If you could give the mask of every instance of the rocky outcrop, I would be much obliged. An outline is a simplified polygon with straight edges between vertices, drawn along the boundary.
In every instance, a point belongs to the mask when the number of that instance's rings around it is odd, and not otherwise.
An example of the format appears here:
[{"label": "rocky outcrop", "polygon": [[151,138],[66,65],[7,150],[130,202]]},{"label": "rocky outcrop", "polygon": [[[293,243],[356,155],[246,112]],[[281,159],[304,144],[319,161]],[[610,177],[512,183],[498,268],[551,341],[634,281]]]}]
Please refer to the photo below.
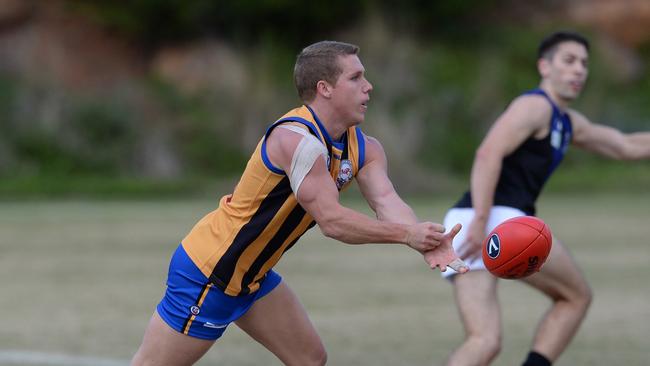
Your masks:
[{"label": "rocky outcrop", "polygon": [[595,29],[609,36],[628,47],[636,47],[650,41],[650,1],[644,0],[620,0],[616,1],[608,0],[575,0],[577,1],[566,2],[566,17],[575,23]]}]

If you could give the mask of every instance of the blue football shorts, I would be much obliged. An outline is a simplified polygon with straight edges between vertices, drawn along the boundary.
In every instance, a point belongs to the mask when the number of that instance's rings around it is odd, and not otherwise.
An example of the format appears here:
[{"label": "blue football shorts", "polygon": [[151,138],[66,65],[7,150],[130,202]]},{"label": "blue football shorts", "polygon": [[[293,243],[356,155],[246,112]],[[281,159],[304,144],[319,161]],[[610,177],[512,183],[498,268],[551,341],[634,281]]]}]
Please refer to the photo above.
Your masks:
[{"label": "blue football shorts", "polygon": [[260,284],[260,288],[256,292],[240,296],[231,296],[226,294],[218,287],[212,284],[193,262],[180,244],[172,257],[169,268],[166,293],[157,307],[157,311],[160,316],[170,327],[179,332],[199,339],[215,340],[221,337],[228,325],[242,316],[249,310],[253,303],[273,290],[282,280],[281,276],[272,270],[268,272]]}]

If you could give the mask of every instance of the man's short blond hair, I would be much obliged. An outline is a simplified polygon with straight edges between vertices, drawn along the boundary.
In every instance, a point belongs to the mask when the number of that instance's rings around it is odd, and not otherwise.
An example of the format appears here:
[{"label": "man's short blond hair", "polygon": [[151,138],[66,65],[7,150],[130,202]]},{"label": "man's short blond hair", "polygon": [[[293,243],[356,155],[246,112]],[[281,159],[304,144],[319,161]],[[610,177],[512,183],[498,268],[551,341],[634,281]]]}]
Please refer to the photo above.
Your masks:
[{"label": "man's short blond hair", "polygon": [[342,71],[338,63],[338,56],[357,55],[359,51],[359,47],[355,45],[336,41],[321,41],[304,48],[297,58],[294,70],[294,82],[299,96],[303,102],[307,103],[312,102],[316,95],[316,87],[318,82],[323,80],[335,86],[335,84]]}]

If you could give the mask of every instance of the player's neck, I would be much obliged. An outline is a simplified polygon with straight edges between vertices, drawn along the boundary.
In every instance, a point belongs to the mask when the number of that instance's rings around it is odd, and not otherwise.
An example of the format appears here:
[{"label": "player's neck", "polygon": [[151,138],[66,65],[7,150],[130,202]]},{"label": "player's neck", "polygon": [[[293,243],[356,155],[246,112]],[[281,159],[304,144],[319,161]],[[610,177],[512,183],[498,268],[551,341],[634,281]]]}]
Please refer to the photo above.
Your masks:
[{"label": "player's neck", "polygon": [[542,89],[557,106],[561,110],[564,112],[568,109],[571,102],[572,101],[565,98],[560,97],[558,93],[557,93],[550,87],[543,82],[542,82],[538,88]]},{"label": "player's neck", "polygon": [[316,100],[312,103],[308,105],[314,112],[320,121],[327,131],[327,132],[334,141],[338,141],[348,128],[349,126],[340,119],[335,111],[328,107],[323,105]]}]

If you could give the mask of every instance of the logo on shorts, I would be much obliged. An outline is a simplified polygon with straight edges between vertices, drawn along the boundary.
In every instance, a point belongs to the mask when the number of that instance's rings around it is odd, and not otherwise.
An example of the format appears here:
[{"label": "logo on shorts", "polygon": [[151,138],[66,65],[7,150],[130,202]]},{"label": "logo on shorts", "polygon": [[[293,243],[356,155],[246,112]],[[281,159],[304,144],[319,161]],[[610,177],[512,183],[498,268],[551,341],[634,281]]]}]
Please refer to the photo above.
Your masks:
[{"label": "logo on shorts", "polygon": [[218,325],[210,322],[206,322],[202,325],[205,327],[216,329],[221,329],[227,327],[227,324],[223,325]]},{"label": "logo on shorts", "polygon": [[493,234],[489,239],[487,242],[486,247],[486,251],[488,255],[489,258],[494,259],[498,257],[500,253],[500,240],[497,234]]},{"label": "logo on shorts", "polygon": [[346,159],[341,161],[341,163],[338,175],[336,179],[336,183],[339,190],[353,178],[353,173],[351,161]]},{"label": "logo on shorts", "polygon": [[195,315],[195,316],[199,314],[200,312],[200,308],[198,306],[194,305],[193,304],[190,308],[190,310],[191,314]]}]

